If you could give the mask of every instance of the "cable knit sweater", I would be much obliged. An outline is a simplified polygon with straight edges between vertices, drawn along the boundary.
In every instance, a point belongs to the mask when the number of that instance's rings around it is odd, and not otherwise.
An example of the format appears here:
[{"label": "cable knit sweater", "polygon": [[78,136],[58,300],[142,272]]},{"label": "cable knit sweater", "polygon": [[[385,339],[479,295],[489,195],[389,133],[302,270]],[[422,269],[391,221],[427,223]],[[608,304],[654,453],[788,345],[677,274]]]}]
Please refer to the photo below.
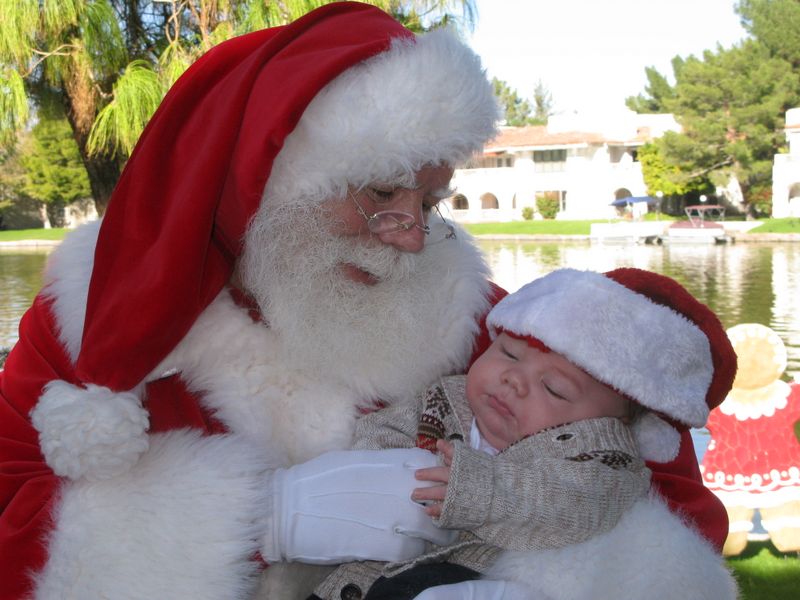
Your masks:
[{"label": "cable knit sweater", "polygon": [[365,593],[379,575],[391,576],[417,564],[448,561],[483,573],[495,562],[503,550],[538,550],[562,547],[582,542],[615,526],[623,515],[650,488],[650,473],[640,458],[628,427],[615,418],[590,419],[548,429],[525,438],[494,456],[470,447],[468,438],[473,418],[465,394],[465,375],[443,378],[412,401],[395,405],[362,418],[357,426],[355,447],[361,449],[424,446],[431,439],[441,438],[453,441],[455,449],[448,491],[437,524],[442,527],[461,530],[457,542],[447,547],[431,547],[429,552],[408,563],[389,564],[370,561],[342,565],[314,591],[322,599],[339,599],[345,587],[356,586]]}]

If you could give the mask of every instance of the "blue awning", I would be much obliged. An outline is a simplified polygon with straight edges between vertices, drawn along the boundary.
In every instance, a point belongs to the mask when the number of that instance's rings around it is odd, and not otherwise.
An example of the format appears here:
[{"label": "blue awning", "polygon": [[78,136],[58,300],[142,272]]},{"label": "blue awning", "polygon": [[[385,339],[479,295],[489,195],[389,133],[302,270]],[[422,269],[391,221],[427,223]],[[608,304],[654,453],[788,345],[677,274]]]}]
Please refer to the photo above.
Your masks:
[{"label": "blue awning", "polygon": [[609,204],[615,206],[621,206],[638,203],[645,202],[648,204],[654,204],[658,202],[658,198],[656,198],[649,196],[640,196],[636,197],[631,196],[624,198],[618,199]]}]

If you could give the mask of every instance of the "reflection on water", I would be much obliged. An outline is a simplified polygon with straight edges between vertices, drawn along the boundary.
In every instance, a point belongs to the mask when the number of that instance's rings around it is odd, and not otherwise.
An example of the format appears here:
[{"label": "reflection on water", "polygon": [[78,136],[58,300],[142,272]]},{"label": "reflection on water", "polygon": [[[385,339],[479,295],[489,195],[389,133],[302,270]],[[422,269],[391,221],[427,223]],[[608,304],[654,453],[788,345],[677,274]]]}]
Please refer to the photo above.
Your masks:
[{"label": "reflection on water", "polygon": [[715,310],[726,328],[745,322],[761,323],[773,329],[784,341],[789,355],[788,376],[800,376],[800,245],[794,243],[711,245],[648,245],[602,244],[586,242],[564,243],[526,243],[499,241],[481,241],[480,246],[486,252],[497,283],[512,292],[525,283],[554,269],[566,267],[604,271],[620,267],[634,267],[660,272],[679,281],[700,300]]},{"label": "reflection on water", "polygon": [[0,347],[8,347],[14,344],[18,337],[18,322],[24,312],[29,306],[41,286],[43,271],[47,256],[52,248],[44,248],[4,250],[0,251]]},{"label": "reflection on water", "polygon": [[[754,322],[769,326],[779,334],[786,345],[789,356],[788,375],[800,377],[800,244],[791,243],[712,245],[679,245],[667,246],[594,244],[587,242],[562,243],[548,242],[480,241],[480,246],[486,252],[497,283],[512,292],[528,281],[561,267],[605,271],[626,265],[660,272],[678,280],[697,297],[716,311],[726,328],[744,322]],[[0,251],[0,346],[10,346],[16,341],[18,320],[41,286],[41,275],[49,249]]]}]

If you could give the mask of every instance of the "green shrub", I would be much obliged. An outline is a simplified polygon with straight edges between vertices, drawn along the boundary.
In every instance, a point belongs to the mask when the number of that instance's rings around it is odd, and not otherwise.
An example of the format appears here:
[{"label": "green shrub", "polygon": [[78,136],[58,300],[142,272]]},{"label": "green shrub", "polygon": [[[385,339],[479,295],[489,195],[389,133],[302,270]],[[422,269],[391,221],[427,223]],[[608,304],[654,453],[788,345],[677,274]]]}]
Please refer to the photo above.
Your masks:
[{"label": "green shrub", "polygon": [[534,216],[534,211],[533,207],[529,206],[527,206],[522,208],[522,216],[524,220],[532,220]]},{"label": "green shrub", "polygon": [[557,196],[546,194],[544,195],[537,195],[536,200],[536,208],[540,215],[545,219],[554,219],[558,213],[559,207],[559,201]]}]

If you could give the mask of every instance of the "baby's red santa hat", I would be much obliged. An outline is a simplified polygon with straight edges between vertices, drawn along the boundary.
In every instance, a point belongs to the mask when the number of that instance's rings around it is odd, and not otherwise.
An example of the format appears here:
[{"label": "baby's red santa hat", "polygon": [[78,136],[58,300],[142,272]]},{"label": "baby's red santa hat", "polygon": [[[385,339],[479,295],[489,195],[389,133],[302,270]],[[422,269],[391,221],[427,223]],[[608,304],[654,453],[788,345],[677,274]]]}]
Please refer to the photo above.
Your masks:
[{"label": "baby's red santa hat", "polygon": [[634,433],[644,459],[668,463],[677,456],[680,442],[679,430],[705,425],[709,412],[723,401],[731,388],[737,367],[736,355],[723,327],[716,315],[673,279],[653,272],[632,268],[623,268],[603,273],[565,269],[557,270],[524,286],[498,303],[488,315],[487,324],[495,337],[501,330],[517,336],[536,339],[595,378],[650,410],[634,424]]},{"label": "baby's red santa hat", "polygon": [[[375,7],[347,2],[325,5],[289,25],[252,33],[220,44],[198,60],[174,85],[145,129],[115,189],[99,233],[84,315],[73,307],[71,318],[60,318],[61,336],[75,372],[47,383],[40,398],[27,400],[47,463],[58,475],[100,479],[126,472],[147,448],[148,415],[141,405],[142,382],[175,347],[229,279],[245,243],[247,227],[256,213],[343,196],[347,186],[402,178],[427,165],[457,165],[476,152],[494,135],[498,106],[478,57],[451,32],[440,30],[417,36]],[[57,314],[60,294],[50,289]]]}]

